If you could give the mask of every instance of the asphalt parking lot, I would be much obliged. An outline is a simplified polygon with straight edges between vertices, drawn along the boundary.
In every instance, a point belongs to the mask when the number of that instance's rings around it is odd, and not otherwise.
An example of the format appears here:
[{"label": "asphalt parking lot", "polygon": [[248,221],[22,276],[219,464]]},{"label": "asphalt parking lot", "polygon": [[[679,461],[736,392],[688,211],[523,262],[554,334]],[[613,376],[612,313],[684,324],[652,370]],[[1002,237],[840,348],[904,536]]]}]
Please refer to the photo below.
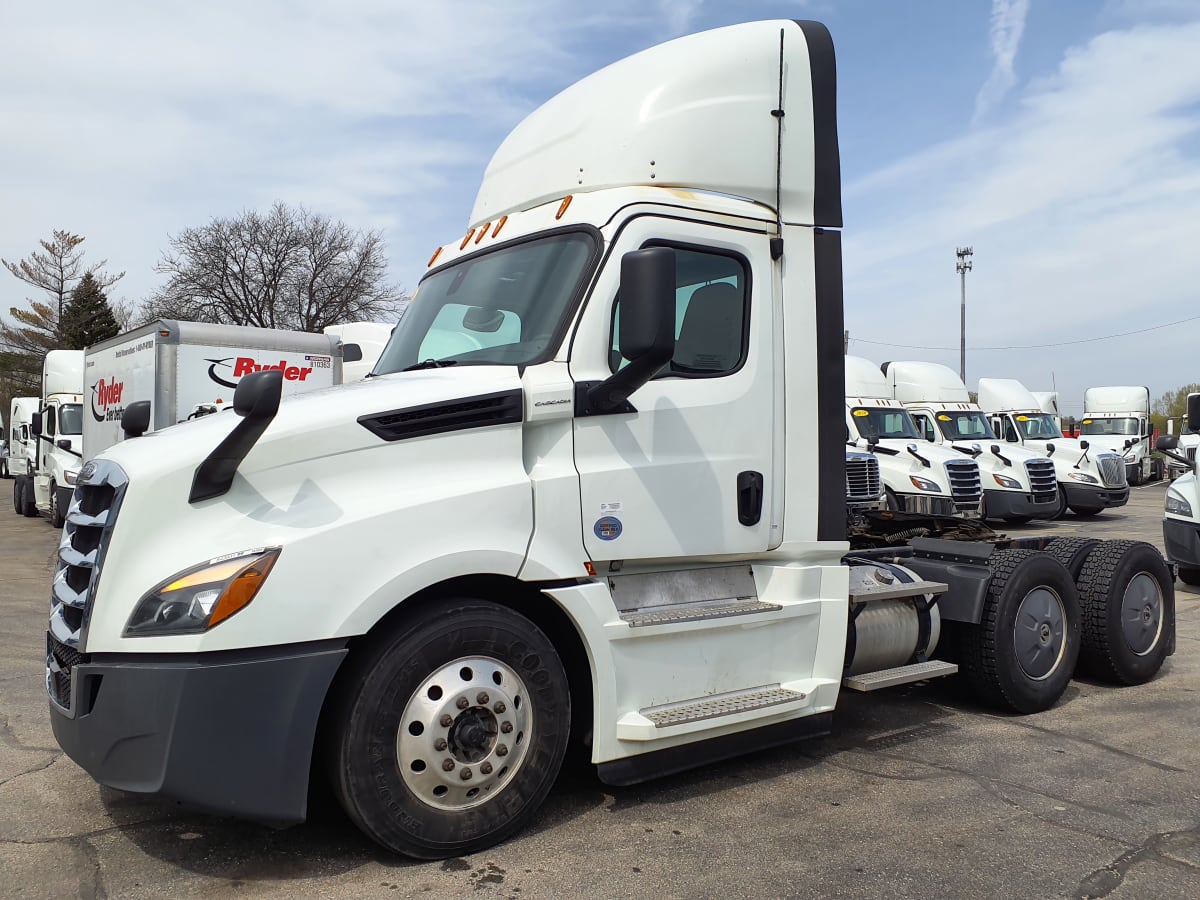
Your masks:
[{"label": "asphalt parking lot", "polygon": [[[276,897],[456,896],[525,898],[598,897],[1200,897],[1200,593],[1177,582],[1178,650],[1153,682],[1124,690],[1076,679],[1056,708],[1032,717],[997,715],[963,698],[953,679],[844,698],[831,737],[765,752],[641,786],[616,790],[601,784],[587,769],[566,772],[533,827],[502,846],[467,858],[423,864],[392,857],[374,847],[334,810],[322,810],[304,825],[282,830],[196,814],[99,787],[57,749],[48,723],[43,675],[48,582],[58,535],[43,520],[17,518],[6,503],[0,515],[0,897]],[[1014,532],[1129,537],[1161,544],[1162,484],[1133,490],[1129,506],[1086,521],[1075,517]],[[0,482],[4,500],[12,482]]]}]

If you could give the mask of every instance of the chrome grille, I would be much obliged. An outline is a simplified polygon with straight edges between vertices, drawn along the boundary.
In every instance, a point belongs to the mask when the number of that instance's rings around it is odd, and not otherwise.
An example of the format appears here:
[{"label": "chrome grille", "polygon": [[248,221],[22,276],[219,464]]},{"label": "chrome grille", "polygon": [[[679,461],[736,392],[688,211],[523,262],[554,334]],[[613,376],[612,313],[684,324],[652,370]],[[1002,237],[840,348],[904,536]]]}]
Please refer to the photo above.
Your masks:
[{"label": "chrome grille", "polygon": [[69,509],[58,551],[58,567],[52,584],[46,666],[46,685],[51,697],[64,710],[70,710],[72,667],[88,660],[80,651],[84,644],[95,589],[101,575],[103,560],[127,483],[126,476],[117,465],[97,459],[85,465],[79,476]]},{"label": "chrome grille", "polygon": [[874,501],[881,497],[883,490],[877,458],[869,454],[846,453],[846,499],[850,502]]},{"label": "chrome grille", "polygon": [[952,497],[956,509],[964,511],[978,508],[982,497],[981,479],[978,464],[973,460],[952,460],[945,463],[945,467],[950,484]]},{"label": "chrome grille", "polygon": [[1029,479],[1034,500],[1038,502],[1043,502],[1055,498],[1057,494],[1057,478],[1054,463],[1048,459],[1034,459],[1025,461],[1025,466]]},{"label": "chrome grille", "polygon": [[1194,445],[1189,447],[1185,448],[1185,453],[1186,457],[1190,462],[1195,463],[1197,453],[1197,449]]},{"label": "chrome grille", "polygon": [[1105,486],[1110,488],[1123,487],[1127,485],[1125,462],[1122,457],[1112,454],[1098,455],[1096,461],[1099,472]]}]

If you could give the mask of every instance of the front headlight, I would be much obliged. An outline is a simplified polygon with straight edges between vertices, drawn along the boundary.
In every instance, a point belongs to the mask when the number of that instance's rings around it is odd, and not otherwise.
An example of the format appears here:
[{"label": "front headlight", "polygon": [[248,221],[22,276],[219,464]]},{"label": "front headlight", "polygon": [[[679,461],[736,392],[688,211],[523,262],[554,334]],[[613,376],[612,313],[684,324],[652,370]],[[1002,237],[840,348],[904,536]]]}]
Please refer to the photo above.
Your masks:
[{"label": "front headlight", "polygon": [[1192,509],[1190,503],[1177,491],[1172,488],[1169,488],[1166,495],[1166,501],[1165,512],[1173,514],[1188,517],[1192,517]]},{"label": "front headlight", "polygon": [[64,472],[64,481],[69,486],[74,486],[78,477],[78,473],[73,471],[68,470]]},{"label": "front headlight", "polygon": [[993,474],[993,477],[997,484],[1004,488],[1011,489],[1021,489],[1021,485],[1016,479],[1003,475],[997,474]]},{"label": "front headlight", "polygon": [[914,486],[923,491],[940,493],[941,489],[938,484],[930,480],[916,476],[910,476],[910,481]]},{"label": "front headlight", "polygon": [[1080,472],[1068,472],[1068,477],[1072,480],[1087,484],[1099,484],[1099,480],[1093,476]]},{"label": "front headlight", "polygon": [[152,590],[141,599],[127,623],[122,636],[127,637],[204,632],[228,618],[248,605],[257,593],[280,553],[279,547],[238,553],[232,556],[215,559],[177,574]]}]

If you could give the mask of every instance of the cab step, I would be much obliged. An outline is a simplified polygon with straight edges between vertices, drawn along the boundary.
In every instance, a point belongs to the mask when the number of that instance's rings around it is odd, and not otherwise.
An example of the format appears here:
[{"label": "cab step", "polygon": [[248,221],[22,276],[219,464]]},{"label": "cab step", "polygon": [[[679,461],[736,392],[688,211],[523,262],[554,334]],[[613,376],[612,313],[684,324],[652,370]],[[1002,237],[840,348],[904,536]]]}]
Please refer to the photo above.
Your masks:
[{"label": "cab step", "polygon": [[909,683],[957,674],[959,668],[957,664],[936,660],[923,662],[871,672],[847,676],[843,680],[843,686],[848,689],[863,692],[867,692]]},{"label": "cab step", "polygon": [[740,598],[735,600],[667,607],[656,607],[623,613],[620,618],[632,628],[678,623],[778,611],[782,609],[781,605],[761,601],[749,598]]},{"label": "cab step", "polygon": [[775,684],[645,708],[625,714],[617,723],[617,736],[620,740],[643,741],[724,726],[781,712],[804,708],[812,704],[814,692],[821,682],[815,679],[808,682],[795,682],[788,685]]},{"label": "cab step", "polygon": [[890,584],[868,587],[855,587],[848,596],[851,603],[903,598],[929,594],[941,594],[948,591],[948,585],[942,582],[922,581],[915,581],[906,583],[897,581]]}]

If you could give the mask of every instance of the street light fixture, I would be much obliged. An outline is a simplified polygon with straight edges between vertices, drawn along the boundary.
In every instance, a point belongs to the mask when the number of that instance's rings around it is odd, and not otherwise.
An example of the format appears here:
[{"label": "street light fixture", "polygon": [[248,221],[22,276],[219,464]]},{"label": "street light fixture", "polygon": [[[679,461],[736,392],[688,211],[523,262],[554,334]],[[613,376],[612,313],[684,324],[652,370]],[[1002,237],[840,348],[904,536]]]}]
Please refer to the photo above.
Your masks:
[{"label": "street light fixture", "polygon": [[966,385],[965,361],[966,357],[965,348],[966,315],[965,292],[965,285],[966,273],[972,270],[973,264],[970,258],[973,254],[973,247],[957,247],[956,252],[957,261],[956,271],[960,276],[961,281],[960,334],[960,380]]}]

